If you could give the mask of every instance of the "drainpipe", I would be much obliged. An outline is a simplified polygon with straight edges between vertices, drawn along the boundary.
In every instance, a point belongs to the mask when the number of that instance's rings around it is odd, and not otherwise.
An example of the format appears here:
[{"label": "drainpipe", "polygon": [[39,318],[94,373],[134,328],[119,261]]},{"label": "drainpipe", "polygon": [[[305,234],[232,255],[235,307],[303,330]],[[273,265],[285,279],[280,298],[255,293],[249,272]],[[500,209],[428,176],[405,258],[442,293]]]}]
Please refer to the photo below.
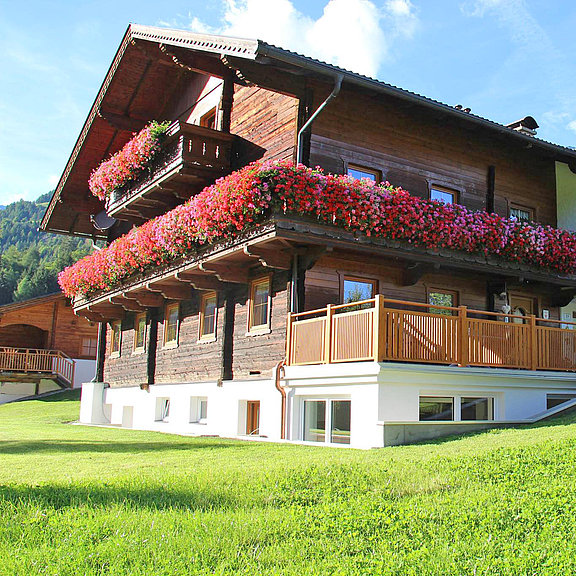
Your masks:
[{"label": "drainpipe", "polygon": [[308,130],[315,119],[328,103],[337,96],[340,91],[343,78],[342,74],[336,76],[334,86],[332,91],[326,99],[318,108],[299,131],[297,137],[297,164],[302,163],[302,159],[303,137],[306,130]]},{"label": "drainpipe", "polygon": [[281,360],[276,366],[274,370],[275,378],[275,384],[276,388],[280,393],[282,397],[281,404],[281,438],[282,440],[286,439],[286,392],[280,381],[282,377],[280,373],[284,370],[285,360]]}]

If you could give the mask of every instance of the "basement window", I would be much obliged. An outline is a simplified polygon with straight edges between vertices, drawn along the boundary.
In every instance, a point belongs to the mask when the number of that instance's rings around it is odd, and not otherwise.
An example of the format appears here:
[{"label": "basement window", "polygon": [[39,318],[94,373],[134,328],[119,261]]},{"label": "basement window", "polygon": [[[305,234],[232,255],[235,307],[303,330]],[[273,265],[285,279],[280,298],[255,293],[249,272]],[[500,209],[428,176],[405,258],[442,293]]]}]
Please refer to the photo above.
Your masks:
[{"label": "basement window", "polygon": [[454,399],[450,397],[420,397],[419,406],[419,421],[454,421]]},{"label": "basement window", "polygon": [[549,409],[554,408],[566,402],[568,402],[576,398],[576,394],[547,394],[546,399],[546,408]]},{"label": "basement window", "polygon": [[156,407],[156,421],[169,422],[170,416],[170,398],[157,398]]},{"label": "basement window", "polygon": [[304,400],[304,421],[303,440],[312,442],[338,444],[350,444],[351,426],[351,400]]},{"label": "basement window", "polygon": [[486,397],[471,398],[469,397],[461,397],[461,420],[473,421],[476,420],[494,420],[494,399]]},{"label": "basement window", "polygon": [[190,423],[206,424],[207,422],[208,399],[205,397],[190,397]]}]

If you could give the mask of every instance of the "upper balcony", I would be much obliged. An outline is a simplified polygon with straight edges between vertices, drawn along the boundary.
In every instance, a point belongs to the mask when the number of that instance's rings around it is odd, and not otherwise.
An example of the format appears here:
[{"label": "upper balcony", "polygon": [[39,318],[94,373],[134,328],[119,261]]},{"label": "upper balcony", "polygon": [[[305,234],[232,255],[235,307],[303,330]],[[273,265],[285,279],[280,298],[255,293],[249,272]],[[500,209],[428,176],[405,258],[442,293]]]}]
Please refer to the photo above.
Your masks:
[{"label": "upper balcony", "polygon": [[186,200],[220,177],[231,172],[232,145],[236,136],[208,128],[177,121],[170,125],[160,152],[155,157],[149,167],[136,179],[115,190],[106,202],[106,210],[109,215],[118,219],[139,223],[160,215]]}]

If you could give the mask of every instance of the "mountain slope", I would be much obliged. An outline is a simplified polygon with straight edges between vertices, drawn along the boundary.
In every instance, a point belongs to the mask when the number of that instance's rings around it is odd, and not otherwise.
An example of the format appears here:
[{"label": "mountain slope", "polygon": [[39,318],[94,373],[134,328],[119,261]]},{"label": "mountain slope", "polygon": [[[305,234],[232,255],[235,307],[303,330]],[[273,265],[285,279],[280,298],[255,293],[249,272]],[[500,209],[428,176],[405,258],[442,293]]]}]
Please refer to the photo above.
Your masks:
[{"label": "mountain slope", "polygon": [[21,200],[10,204],[0,211],[0,305],[15,301],[19,301],[59,291],[57,276],[60,270],[71,264],[91,251],[90,243],[85,240],[39,232],[38,227],[52,194],[46,193],[33,202]]}]

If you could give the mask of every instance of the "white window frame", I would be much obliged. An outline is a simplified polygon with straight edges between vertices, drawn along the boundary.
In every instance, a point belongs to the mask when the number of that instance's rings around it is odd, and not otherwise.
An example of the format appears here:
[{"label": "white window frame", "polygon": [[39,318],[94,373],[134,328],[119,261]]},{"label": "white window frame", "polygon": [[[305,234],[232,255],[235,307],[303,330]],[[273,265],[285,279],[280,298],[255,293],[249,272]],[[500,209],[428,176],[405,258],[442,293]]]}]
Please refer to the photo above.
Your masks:
[{"label": "white window frame", "polygon": [[[300,432],[302,441],[314,445],[322,445],[326,444],[332,446],[350,446],[352,441],[352,401],[351,397],[303,397],[301,401]],[[326,412],[325,417],[325,438],[324,442],[317,442],[309,440],[304,440],[306,423],[305,418],[305,403],[310,401],[320,401],[325,402],[325,408]],[[332,402],[337,402],[340,401],[346,401],[350,402],[350,443],[339,443],[331,441],[332,431]]]},{"label": "white window frame", "polygon": [[[436,391],[432,392],[424,391],[420,391],[418,398],[418,421],[426,423],[459,422],[493,422],[498,420],[497,416],[499,413],[499,397],[497,393],[489,393],[470,391],[472,392],[463,392],[456,394],[449,392],[444,393]],[[437,399],[450,398],[453,400],[453,420],[419,420],[419,407],[421,398],[439,398]],[[474,398],[478,399],[485,398],[493,400],[491,408],[492,414],[492,419],[488,420],[462,420],[461,414],[462,398]]]}]

